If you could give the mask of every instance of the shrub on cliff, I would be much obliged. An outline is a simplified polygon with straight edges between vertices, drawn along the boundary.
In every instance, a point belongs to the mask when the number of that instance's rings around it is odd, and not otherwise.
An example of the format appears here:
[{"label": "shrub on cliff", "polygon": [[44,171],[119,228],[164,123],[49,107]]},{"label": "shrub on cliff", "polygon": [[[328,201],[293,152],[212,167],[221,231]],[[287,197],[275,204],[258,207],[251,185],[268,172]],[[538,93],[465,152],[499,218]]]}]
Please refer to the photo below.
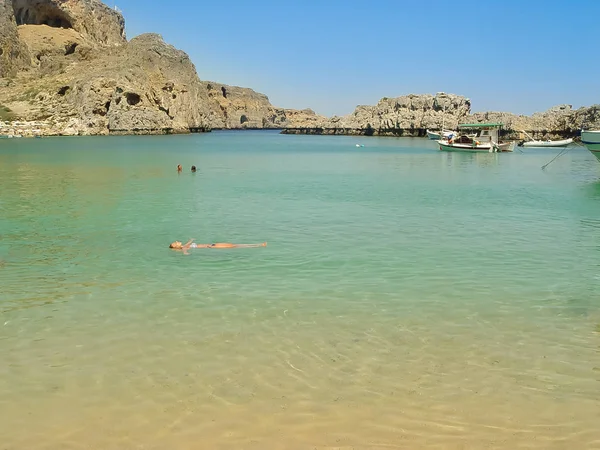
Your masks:
[{"label": "shrub on cliff", "polygon": [[15,115],[11,109],[2,105],[0,105],[0,120],[3,121],[11,121],[15,119]]}]

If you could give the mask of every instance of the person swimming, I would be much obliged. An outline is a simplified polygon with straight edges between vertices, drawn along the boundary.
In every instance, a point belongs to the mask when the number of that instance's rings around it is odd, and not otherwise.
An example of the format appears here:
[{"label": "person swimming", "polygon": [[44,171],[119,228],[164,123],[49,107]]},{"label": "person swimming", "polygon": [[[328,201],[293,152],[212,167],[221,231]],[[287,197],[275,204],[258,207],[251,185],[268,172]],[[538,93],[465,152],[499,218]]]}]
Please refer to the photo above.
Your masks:
[{"label": "person swimming", "polygon": [[198,244],[193,241],[196,239],[191,239],[186,243],[184,244],[180,241],[176,241],[170,244],[169,248],[180,251],[187,255],[187,250],[191,248],[209,248],[218,249],[241,248],[252,248],[265,247],[267,246],[267,242],[260,243],[256,244],[243,244],[223,243],[223,242],[207,244]]}]

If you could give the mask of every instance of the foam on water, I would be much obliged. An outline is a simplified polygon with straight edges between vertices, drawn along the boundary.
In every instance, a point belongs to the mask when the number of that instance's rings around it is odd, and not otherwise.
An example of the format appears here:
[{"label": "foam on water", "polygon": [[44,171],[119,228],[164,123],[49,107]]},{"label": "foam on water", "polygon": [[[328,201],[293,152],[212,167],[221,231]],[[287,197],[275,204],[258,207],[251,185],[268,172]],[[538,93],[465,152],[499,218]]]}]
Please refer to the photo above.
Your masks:
[{"label": "foam on water", "polygon": [[[440,154],[428,140],[300,136],[285,136],[270,132],[218,133],[204,135],[157,137],[64,138],[8,141],[0,150],[0,355],[0,432],[4,447],[12,449],[97,448],[528,448],[598,448],[600,444],[600,264],[600,166],[588,152],[577,149],[541,170],[555,154],[545,150],[511,154]],[[197,250],[187,257],[166,248],[171,241],[194,237],[198,241],[269,242],[265,249]],[[192,163],[200,170],[189,174]]]}]

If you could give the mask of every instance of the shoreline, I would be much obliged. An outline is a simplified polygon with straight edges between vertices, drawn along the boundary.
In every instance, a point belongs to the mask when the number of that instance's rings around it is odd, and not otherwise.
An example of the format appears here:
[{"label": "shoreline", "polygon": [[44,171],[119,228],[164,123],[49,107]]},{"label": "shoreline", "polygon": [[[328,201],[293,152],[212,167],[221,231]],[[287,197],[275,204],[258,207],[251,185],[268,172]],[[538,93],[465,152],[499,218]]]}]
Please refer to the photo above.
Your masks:
[{"label": "shoreline", "polygon": [[[427,138],[427,128],[346,128],[340,127],[336,128],[322,127],[282,127],[262,128],[256,127],[234,128],[224,128],[196,127],[184,130],[177,130],[172,128],[134,129],[108,130],[98,133],[81,133],[65,124],[60,125],[41,121],[22,121],[4,122],[0,121],[0,139],[16,138],[68,137],[75,136],[129,136],[140,135],[145,136],[158,135],[180,135],[204,133],[209,133],[215,131],[233,131],[237,132],[252,131],[277,131],[281,134],[298,135],[313,135],[379,137],[398,137]],[[556,139],[576,138],[580,136],[580,130],[574,131],[570,130],[524,130],[535,138]],[[500,130],[500,136],[507,140],[523,140],[522,131],[506,128]]]}]

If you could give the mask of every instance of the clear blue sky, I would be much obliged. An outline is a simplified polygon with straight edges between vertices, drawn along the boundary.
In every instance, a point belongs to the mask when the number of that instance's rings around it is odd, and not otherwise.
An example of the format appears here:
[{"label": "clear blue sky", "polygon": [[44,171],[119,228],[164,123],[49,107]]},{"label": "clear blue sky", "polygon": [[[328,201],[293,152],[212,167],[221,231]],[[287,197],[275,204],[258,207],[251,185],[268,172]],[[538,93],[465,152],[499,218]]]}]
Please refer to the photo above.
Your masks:
[{"label": "clear blue sky", "polygon": [[558,104],[572,104],[574,108],[600,103],[600,0],[507,0],[503,1],[465,0],[448,1],[434,0],[404,0],[340,1],[336,0],[274,1],[267,0],[210,2],[191,0],[168,1],[146,0],[103,0],[110,6],[118,6],[125,16],[128,39],[145,32],[160,33],[166,41],[189,54],[201,79],[251,88],[268,96],[273,105],[288,108],[310,108],[326,116],[349,114],[360,104],[376,104],[381,97],[394,97],[411,93],[435,93],[441,91],[468,96],[472,101],[472,111],[507,111],[519,114],[532,114]]}]

